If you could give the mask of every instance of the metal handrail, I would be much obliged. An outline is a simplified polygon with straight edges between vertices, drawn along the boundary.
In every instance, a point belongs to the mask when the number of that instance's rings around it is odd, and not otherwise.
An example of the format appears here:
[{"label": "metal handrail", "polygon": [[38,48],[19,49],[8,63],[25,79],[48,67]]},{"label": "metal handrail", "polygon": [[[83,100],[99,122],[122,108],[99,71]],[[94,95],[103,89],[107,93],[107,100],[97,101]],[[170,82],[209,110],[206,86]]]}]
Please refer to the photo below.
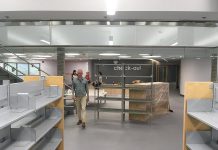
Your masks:
[{"label": "metal handrail", "polygon": [[50,75],[46,72],[40,69],[40,68],[29,62],[25,59],[17,55],[8,49],[6,48],[1,44],[0,43],[0,48],[4,49],[5,50],[10,53],[11,53],[20,59],[25,62],[29,65],[30,65],[35,68],[39,71],[40,71],[49,76]]},{"label": "metal handrail", "polygon": [[[26,75],[25,74],[16,68],[12,66],[8,63],[3,61],[4,60],[0,60],[0,62],[4,63],[5,66],[5,64],[13,69],[17,72],[21,73],[22,75]],[[4,69],[5,69],[5,68],[4,67]],[[6,70],[7,70],[7,69],[6,68]]]},{"label": "metal handrail", "polygon": [[[14,55],[18,58],[25,62],[29,65],[30,65],[35,68],[39,71],[40,71],[47,75],[48,76],[50,75],[46,72],[40,69],[40,68],[29,62],[25,59],[17,55],[13,52],[7,48],[5,47],[0,43],[0,48],[1,48],[8,52],[13,54]],[[25,75],[25,74],[15,68],[7,63],[1,60],[0,61],[6,64],[14,69],[24,75]],[[67,85],[64,81],[64,85],[70,89],[73,90],[71,86]]]}]

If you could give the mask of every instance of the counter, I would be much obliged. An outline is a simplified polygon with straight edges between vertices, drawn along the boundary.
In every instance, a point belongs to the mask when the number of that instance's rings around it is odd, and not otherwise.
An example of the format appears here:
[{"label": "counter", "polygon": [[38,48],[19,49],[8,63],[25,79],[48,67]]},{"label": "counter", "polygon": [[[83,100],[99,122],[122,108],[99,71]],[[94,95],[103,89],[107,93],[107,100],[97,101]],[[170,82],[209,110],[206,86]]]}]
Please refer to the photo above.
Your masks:
[{"label": "counter", "polygon": [[[129,120],[134,121],[146,121],[149,117],[150,116],[156,115],[165,114],[168,112],[169,106],[169,83],[161,82],[153,82],[152,86],[151,87],[151,83],[144,83],[126,84],[125,91],[125,98],[129,98],[130,99],[129,104]],[[102,84],[102,88],[104,88],[107,93],[107,96],[111,96],[122,97],[122,89],[121,85],[104,84],[103,86]],[[139,98],[141,100],[151,101],[151,103],[145,102],[139,102]],[[142,111],[144,112],[140,114],[139,112],[143,112]],[[139,113],[137,113],[133,112],[135,111]],[[151,114],[146,114],[149,113]]]}]

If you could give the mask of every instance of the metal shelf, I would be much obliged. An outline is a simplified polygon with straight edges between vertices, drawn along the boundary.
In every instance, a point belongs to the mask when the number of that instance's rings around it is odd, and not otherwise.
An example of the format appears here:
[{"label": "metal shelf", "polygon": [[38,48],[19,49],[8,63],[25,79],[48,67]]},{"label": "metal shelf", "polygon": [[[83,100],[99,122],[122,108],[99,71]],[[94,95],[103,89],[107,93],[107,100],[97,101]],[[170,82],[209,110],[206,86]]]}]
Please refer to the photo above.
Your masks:
[{"label": "metal shelf", "polygon": [[102,112],[112,112],[117,113],[115,112],[121,113],[122,111],[123,110],[116,108],[118,109],[114,108],[99,108],[99,111]]},{"label": "metal shelf", "polygon": [[[48,105],[49,104],[54,102],[58,100],[62,97],[62,94],[60,93],[59,92],[58,96],[54,97],[42,97],[38,99],[36,99],[36,110],[37,110]],[[60,88],[59,90],[61,90]]]},{"label": "metal shelf", "polygon": [[18,112],[16,113],[8,109],[9,110],[7,110],[2,113],[1,112],[0,119],[0,130],[17,121],[20,119],[21,119],[25,116],[35,111],[33,110],[29,110],[22,112]]},{"label": "metal shelf", "polygon": [[53,128],[55,129],[53,129],[41,140],[31,149],[33,150],[56,150],[59,145],[62,141],[61,133],[59,129]]},{"label": "metal shelf", "polygon": [[123,98],[109,97],[98,97],[94,100],[101,100],[114,101],[122,101],[123,99]]},{"label": "metal shelf", "polygon": [[188,116],[189,115],[194,118],[202,122],[215,129],[218,130],[218,112],[188,112]]},{"label": "metal shelf", "polygon": [[[15,141],[11,143],[9,142],[11,141],[9,137],[7,142],[6,140],[5,143],[7,143],[8,146],[4,147],[4,150],[28,150],[32,147],[42,138],[61,120],[61,111],[57,109],[52,109],[45,115],[48,115],[44,120],[39,123],[38,121],[34,121],[29,124],[30,123],[28,123],[22,127],[18,128],[14,128],[10,129],[10,127],[7,128],[7,130],[11,130],[11,132],[12,139],[15,139]],[[11,135],[9,135],[4,135],[4,137],[7,137]]]},{"label": "metal shelf", "polygon": [[204,144],[187,144],[187,147],[191,150],[215,150],[217,149],[213,149],[210,145]]},{"label": "metal shelf", "polygon": [[[125,102],[142,103],[152,103],[152,100],[138,99],[134,99],[126,98],[125,94],[125,89],[136,89],[148,91],[149,90],[152,96],[152,92],[153,88],[152,89],[153,83],[153,63],[149,64],[96,64],[95,67],[96,72],[99,72],[99,66],[119,66],[123,68],[120,70],[120,74],[114,76],[112,75],[105,75],[102,77],[114,77],[121,78],[121,81],[119,81],[123,84],[116,85],[104,84],[96,88],[97,90],[102,89],[108,89],[106,88],[113,89],[120,89],[121,91],[122,97],[103,97],[96,93],[95,102],[97,101],[96,109],[97,115],[97,119],[99,119],[99,116],[100,112],[110,112],[121,113],[122,121],[125,121],[125,113],[134,114],[144,114],[144,115],[148,114],[152,114],[152,109],[153,108],[149,109],[150,112],[146,112],[143,110],[129,110],[125,108]],[[144,75],[138,76],[124,74],[126,73],[125,66],[140,66],[147,66],[152,67],[148,70],[151,70],[151,73],[146,73],[149,75]],[[126,84],[126,79],[129,78],[136,78],[134,77],[143,78],[148,78],[150,82],[150,84],[146,85],[146,89],[144,86],[139,88],[131,87],[131,85]],[[117,109],[118,108],[102,108],[102,106],[100,104],[101,100],[105,100],[112,101],[121,102],[121,108]],[[152,107],[150,104],[149,107]]]},{"label": "metal shelf", "polygon": [[100,100],[115,101],[126,101],[138,103],[151,103],[154,101],[150,100],[138,99],[133,99],[127,98],[123,99],[123,98],[109,97],[98,97],[94,100]]},{"label": "metal shelf", "polygon": [[123,112],[131,114],[142,114],[149,115],[153,113],[149,112],[148,112],[140,110],[130,110],[132,109],[128,110],[127,109]]},{"label": "metal shelf", "polygon": [[36,99],[36,108],[34,109],[26,110],[20,111],[22,112],[18,111],[10,110],[9,108],[5,108],[4,112],[2,109],[2,113],[0,115],[0,129],[2,129],[7,126],[21,119],[29,114],[46,106],[51,103],[57,101],[60,97],[61,99],[61,95],[58,96],[53,98],[41,97],[40,99]]}]

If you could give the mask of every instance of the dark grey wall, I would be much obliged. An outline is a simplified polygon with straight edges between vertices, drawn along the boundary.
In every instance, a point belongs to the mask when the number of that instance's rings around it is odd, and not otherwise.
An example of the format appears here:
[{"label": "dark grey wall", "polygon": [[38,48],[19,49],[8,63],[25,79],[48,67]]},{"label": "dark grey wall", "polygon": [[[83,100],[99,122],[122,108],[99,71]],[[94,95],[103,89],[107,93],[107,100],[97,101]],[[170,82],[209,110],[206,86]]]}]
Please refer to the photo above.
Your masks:
[{"label": "dark grey wall", "polygon": [[[101,71],[104,76],[121,76],[122,74],[122,67],[118,65],[121,64],[125,64],[125,75],[128,76],[151,76],[152,72],[152,66],[150,65],[146,66],[140,65],[132,65],[135,64],[151,64],[151,61],[149,60],[118,60],[118,63],[116,64],[115,65],[114,63],[114,60],[94,60],[90,63],[92,63],[92,67],[94,71],[92,73],[92,81],[95,80],[95,74],[97,73],[97,69],[95,65],[96,64],[113,64],[113,66],[103,65],[105,66],[99,66],[99,71]],[[111,83],[115,82],[116,83],[121,82],[122,78],[116,77],[104,77],[103,80],[104,83]],[[148,82],[152,80],[150,79],[136,77],[132,77],[130,78],[126,78],[126,83],[130,83],[134,80],[140,80],[143,82]],[[156,69],[153,69],[154,72],[153,76],[155,77],[152,79],[156,79],[155,74],[156,76]],[[155,64],[153,67],[155,68]]]}]

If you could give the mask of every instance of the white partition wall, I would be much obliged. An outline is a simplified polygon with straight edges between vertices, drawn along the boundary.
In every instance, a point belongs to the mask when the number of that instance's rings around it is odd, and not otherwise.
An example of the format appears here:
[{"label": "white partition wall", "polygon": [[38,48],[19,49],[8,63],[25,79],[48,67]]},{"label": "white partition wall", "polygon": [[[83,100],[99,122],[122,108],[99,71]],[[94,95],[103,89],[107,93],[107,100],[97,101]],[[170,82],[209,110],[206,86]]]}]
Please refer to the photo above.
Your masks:
[{"label": "white partition wall", "polygon": [[209,82],[211,77],[211,62],[210,58],[203,58],[199,59],[191,58],[189,59],[182,59],[181,62],[180,80],[180,94],[183,95],[184,95],[184,90],[185,82],[189,81],[194,82]]}]

